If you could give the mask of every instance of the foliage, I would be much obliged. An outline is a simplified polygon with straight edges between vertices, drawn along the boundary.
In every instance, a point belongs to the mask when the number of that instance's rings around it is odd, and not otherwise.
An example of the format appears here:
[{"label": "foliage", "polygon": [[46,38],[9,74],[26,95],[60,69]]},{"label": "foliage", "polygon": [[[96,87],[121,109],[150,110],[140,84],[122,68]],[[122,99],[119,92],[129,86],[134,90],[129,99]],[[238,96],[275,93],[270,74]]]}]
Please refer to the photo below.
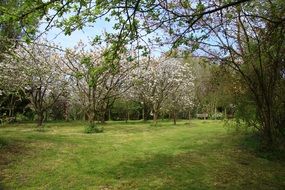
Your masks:
[{"label": "foliage", "polygon": [[0,1],[0,43],[0,60],[4,59],[4,54],[10,54],[12,49],[17,47],[18,43],[23,37],[26,41],[30,41],[34,38],[39,21],[44,12],[41,14],[37,14],[40,12],[37,10],[33,10],[33,14],[27,15],[27,17],[20,20],[16,18],[22,8],[26,10],[27,6],[34,7],[42,1],[13,0],[5,1]]},{"label": "foliage", "polygon": [[213,119],[224,119],[224,114],[220,112],[218,112],[211,115],[212,120]]},{"label": "foliage", "polygon": [[142,106],[140,102],[137,102],[133,100],[129,100],[124,97],[123,97],[116,99],[110,111],[111,117],[110,119],[115,120],[124,120],[126,121],[130,119],[138,119],[142,116],[141,115]]},{"label": "foliage", "polygon": [[19,122],[31,121],[28,117],[23,114],[18,113],[17,115],[16,113],[16,121]]},{"label": "foliage", "polygon": [[[30,0],[22,2],[17,8],[12,9],[13,13],[12,17],[7,9],[3,9],[2,20],[8,20],[12,23],[24,23],[28,25],[25,28],[26,34],[35,33],[36,29],[30,25],[37,19],[41,19],[47,22],[46,26],[46,30],[50,29],[52,26],[56,26],[64,31],[65,35],[70,35],[73,31],[82,29],[86,26],[93,24],[99,20],[104,20],[113,26],[113,32],[104,34],[104,40],[111,45],[106,53],[105,60],[106,62],[118,60],[125,51],[123,47],[127,44],[134,44],[139,43],[135,50],[140,51],[142,55],[146,55],[150,50],[147,43],[160,46],[165,43],[170,44],[174,48],[182,45],[189,46],[191,50],[195,50],[200,47],[198,42],[209,37],[202,28],[198,25],[205,22],[204,18],[208,17],[209,22],[215,19],[209,18],[217,12],[249,1],[250,0],[227,1],[220,1],[212,0],[203,2],[196,0],[191,2],[186,1],[170,2],[161,2],[156,0],[148,1],[132,0],[134,1],[123,1],[119,0],[101,1],[80,0],[72,1],[61,1],[57,0],[51,1],[35,1]],[[99,36],[94,36],[94,43],[101,43],[103,39]],[[157,35],[162,32],[168,35]],[[193,31],[199,31],[198,34]],[[226,17],[231,19],[231,16]]]},{"label": "foliage", "polygon": [[104,130],[103,126],[100,126],[94,123],[90,123],[89,125],[85,127],[85,133],[89,133],[87,134],[92,133],[102,133]]}]

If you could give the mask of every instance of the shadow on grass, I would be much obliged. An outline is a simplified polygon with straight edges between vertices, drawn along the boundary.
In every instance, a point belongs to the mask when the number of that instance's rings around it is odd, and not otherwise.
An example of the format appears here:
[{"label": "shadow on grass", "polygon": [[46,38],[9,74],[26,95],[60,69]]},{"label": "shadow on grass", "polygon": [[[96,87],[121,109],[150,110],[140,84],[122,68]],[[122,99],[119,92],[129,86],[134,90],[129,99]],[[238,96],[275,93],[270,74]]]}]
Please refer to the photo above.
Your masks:
[{"label": "shadow on grass", "polygon": [[20,158],[20,155],[26,154],[27,149],[24,145],[22,141],[17,141],[9,139],[10,140],[1,137],[0,140],[0,190],[9,189],[3,185],[2,181],[4,177],[2,172],[6,167],[16,161],[19,156]]},{"label": "shadow on grass", "polygon": [[114,188],[123,189],[186,189],[259,189],[284,189],[284,183],[282,174],[283,168],[279,168],[281,171],[273,169],[281,166],[273,162],[267,162],[257,158],[253,155],[246,151],[240,150],[235,148],[231,149],[223,148],[220,151],[216,143],[212,145],[212,150],[206,145],[199,150],[173,155],[163,154],[147,155],[143,158],[128,160],[124,161],[117,165],[104,171],[111,179],[116,180],[117,186]]},{"label": "shadow on grass", "polygon": [[133,188],[144,189],[162,189],[160,190],[169,189],[209,189],[207,182],[208,179],[206,175],[207,173],[207,168],[202,161],[197,155],[189,153],[184,153],[177,155],[170,155],[160,154],[152,156],[150,158],[135,160],[133,162],[127,161],[122,163],[116,167],[106,171],[114,179],[119,181],[119,189],[129,189]]},{"label": "shadow on grass", "polygon": [[275,148],[267,149],[269,148],[264,148],[261,143],[262,140],[260,136],[256,133],[247,133],[243,135],[243,136],[240,140],[240,145],[242,148],[247,150],[256,156],[261,158],[266,159],[270,161],[285,161],[285,150],[280,148]]}]

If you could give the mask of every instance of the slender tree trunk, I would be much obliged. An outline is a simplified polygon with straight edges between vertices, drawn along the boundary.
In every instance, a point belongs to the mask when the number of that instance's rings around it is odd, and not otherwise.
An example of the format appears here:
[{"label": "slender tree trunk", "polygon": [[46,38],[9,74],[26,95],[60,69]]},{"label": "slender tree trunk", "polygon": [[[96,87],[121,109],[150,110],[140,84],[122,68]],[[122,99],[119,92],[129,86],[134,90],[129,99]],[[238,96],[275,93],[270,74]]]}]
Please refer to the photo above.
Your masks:
[{"label": "slender tree trunk", "polygon": [[100,120],[102,121],[99,121],[103,124],[105,124],[106,123],[105,118],[105,111],[102,111],[101,114]]},{"label": "slender tree trunk", "polygon": [[9,111],[8,115],[9,117],[13,117],[14,115],[15,100],[14,96],[12,93],[11,98],[9,104]]},{"label": "slender tree trunk", "polygon": [[264,121],[265,119],[264,124],[264,139],[265,137],[264,141],[265,145],[267,148],[271,148],[274,143],[273,132],[273,123],[269,117],[267,116],[265,116]]},{"label": "slender tree trunk", "polygon": [[108,121],[111,121],[111,109],[109,109],[108,112]]},{"label": "slender tree trunk", "polygon": [[64,117],[65,121],[68,121],[69,119],[68,114],[69,116],[68,111],[68,106],[66,101],[65,100],[64,107]]},{"label": "slender tree trunk", "polygon": [[105,117],[101,117],[101,123],[104,124],[106,123],[105,119],[103,118]]},{"label": "slender tree trunk", "polygon": [[216,105],[215,103],[214,113],[215,117],[214,118],[216,121],[217,117],[217,110]]},{"label": "slender tree trunk", "polygon": [[174,110],[173,113],[173,120],[175,126],[176,124],[176,118],[177,120],[176,110]]},{"label": "slender tree trunk", "polygon": [[91,116],[92,114],[91,123],[94,124],[95,124],[96,120],[96,93],[95,95],[96,91],[96,87],[94,86],[93,86],[91,91],[92,95],[91,102],[92,102],[91,106],[92,104],[92,112]]},{"label": "slender tree trunk", "polygon": [[190,126],[191,116],[191,111],[189,109],[188,113],[188,117],[189,123]]},{"label": "slender tree trunk", "polygon": [[127,124],[129,117],[129,112],[128,110],[125,116],[125,121]]},{"label": "slender tree trunk", "polygon": [[271,104],[266,106],[265,107],[263,103],[261,110],[260,108],[260,112],[263,128],[263,139],[264,137],[263,143],[265,147],[271,149],[274,144],[275,144],[275,140],[276,134],[274,134],[275,127],[276,121],[274,121],[273,114],[272,106]]},{"label": "slender tree trunk", "polygon": [[153,113],[153,122],[156,127],[157,124],[158,114],[155,110]]},{"label": "slender tree trunk", "polygon": [[145,121],[145,110],[143,106],[142,113],[142,120]]},{"label": "slender tree trunk", "polygon": [[48,111],[45,111],[45,114],[44,121],[48,121]]},{"label": "slender tree trunk", "polygon": [[9,107],[9,109],[8,116],[11,117],[12,117],[12,107]]}]

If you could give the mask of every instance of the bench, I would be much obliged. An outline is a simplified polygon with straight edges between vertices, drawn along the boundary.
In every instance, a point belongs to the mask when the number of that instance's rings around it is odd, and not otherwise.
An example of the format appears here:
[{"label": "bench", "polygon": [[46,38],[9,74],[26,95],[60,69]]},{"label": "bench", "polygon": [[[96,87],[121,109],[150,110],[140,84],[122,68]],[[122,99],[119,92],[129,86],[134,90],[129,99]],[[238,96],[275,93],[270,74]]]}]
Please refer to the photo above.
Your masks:
[{"label": "bench", "polygon": [[203,113],[201,114],[196,114],[196,117],[199,119],[208,119],[209,115],[207,113]]}]

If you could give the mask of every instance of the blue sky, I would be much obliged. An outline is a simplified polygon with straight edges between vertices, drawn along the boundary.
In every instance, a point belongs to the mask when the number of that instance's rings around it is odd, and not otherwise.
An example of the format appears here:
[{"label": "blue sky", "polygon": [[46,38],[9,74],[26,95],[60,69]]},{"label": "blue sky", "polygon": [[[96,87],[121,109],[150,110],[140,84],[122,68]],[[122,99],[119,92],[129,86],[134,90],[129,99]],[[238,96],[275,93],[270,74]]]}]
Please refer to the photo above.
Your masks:
[{"label": "blue sky", "polygon": [[[102,34],[105,31],[109,32],[112,31],[112,24],[107,22],[103,20],[99,20],[91,27],[84,27],[83,30],[77,30],[73,32],[72,32],[70,36],[65,36],[63,32],[62,33],[60,29],[54,27],[52,28],[43,35],[47,40],[55,43],[59,45],[64,48],[71,48],[75,46],[80,40],[84,42],[84,43],[88,43],[96,35]],[[46,24],[41,24],[40,27],[39,31],[42,32],[44,31]]]}]

